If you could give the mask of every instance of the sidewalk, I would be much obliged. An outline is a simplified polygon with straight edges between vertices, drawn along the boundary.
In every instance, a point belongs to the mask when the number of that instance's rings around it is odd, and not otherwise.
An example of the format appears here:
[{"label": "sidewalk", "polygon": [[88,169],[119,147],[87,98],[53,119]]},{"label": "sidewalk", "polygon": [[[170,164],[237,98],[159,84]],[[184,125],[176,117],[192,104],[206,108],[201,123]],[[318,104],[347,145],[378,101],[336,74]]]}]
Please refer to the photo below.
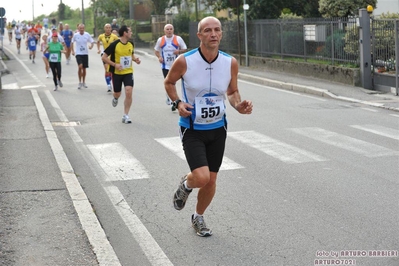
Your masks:
[{"label": "sidewalk", "polygon": [[[72,201],[62,177],[39,116],[32,94],[29,90],[0,90],[0,265],[98,265],[97,257],[80,222]],[[399,111],[399,97],[392,94],[381,94],[375,91],[368,91],[361,88],[296,76],[288,76],[281,73],[266,71],[240,66],[239,71],[239,79],[259,83],[299,92],[304,92],[354,103],[367,105]],[[2,78],[3,85],[16,82],[13,75],[7,74]],[[151,49],[139,49],[135,52],[139,55],[155,55]],[[0,59],[0,72],[7,69]]]},{"label": "sidewalk", "polygon": [[[81,224],[51,148],[37,110],[31,91],[27,90],[0,90],[0,265],[38,265],[98,265],[97,258]],[[2,82],[16,82],[14,75],[7,74],[2,77]],[[6,70],[4,65],[0,61],[0,71]]]}]

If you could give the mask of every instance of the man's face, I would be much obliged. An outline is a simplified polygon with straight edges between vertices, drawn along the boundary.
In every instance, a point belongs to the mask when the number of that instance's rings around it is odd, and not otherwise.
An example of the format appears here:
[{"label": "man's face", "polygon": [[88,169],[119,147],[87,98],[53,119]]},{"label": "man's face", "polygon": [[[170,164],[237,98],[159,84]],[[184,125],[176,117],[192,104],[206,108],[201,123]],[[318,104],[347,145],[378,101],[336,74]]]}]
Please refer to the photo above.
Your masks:
[{"label": "man's face", "polygon": [[85,30],[85,26],[83,25],[79,25],[78,29],[80,34],[83,35]]},{"label": "man's face", "polygon": [[174,31],[174,29],[172,25],[169,25],[165,26],[164,30],[165,34],[167,37],[171,37],[173,35]]},{"label": "man's face", "polygon": [[220,23],[217,19],[212,18],[208,18],[203,21],[202,22],[201,26],[201,30],[197,35],[201,41],[205,46],[214,47],[218,47],[222,38],[222,31]]},{"label": "man's face", "polygon": [[104,26],[104,30],[106,34],[110,34],[111,32],[111,28],[112,30],[111,25],[108,24]]}]

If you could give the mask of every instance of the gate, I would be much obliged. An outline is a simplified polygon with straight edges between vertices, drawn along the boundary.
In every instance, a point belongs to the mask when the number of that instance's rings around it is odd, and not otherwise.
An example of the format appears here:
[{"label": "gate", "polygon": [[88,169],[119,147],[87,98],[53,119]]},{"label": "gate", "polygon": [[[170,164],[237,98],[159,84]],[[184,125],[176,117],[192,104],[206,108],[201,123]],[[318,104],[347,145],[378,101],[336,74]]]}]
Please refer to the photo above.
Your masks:
[{"label": "gate", "polygon": [[393,93],[398,96],[399,78],[398,68],[399,60],[399,19],[373,19],[371,23],[372,66],[373,88],[377,90]]}]

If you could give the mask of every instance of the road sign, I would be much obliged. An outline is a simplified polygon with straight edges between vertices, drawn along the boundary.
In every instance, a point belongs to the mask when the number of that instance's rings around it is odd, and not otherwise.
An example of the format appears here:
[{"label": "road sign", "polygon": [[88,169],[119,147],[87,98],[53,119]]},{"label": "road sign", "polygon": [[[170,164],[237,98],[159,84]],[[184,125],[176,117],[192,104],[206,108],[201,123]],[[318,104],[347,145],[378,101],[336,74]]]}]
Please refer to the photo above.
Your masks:
[{"label": "road sign", "polygon": [[1,7],[0,8],[0,17],[3,17],[4,16],[6,12],[5,8]]}]

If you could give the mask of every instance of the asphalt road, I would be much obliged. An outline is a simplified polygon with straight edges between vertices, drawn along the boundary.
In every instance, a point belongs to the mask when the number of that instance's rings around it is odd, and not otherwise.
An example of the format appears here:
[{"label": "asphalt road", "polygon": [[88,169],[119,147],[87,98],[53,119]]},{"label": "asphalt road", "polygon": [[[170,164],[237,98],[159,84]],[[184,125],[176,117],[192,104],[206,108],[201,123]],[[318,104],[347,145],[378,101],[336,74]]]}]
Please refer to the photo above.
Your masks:
[{"label": "asphalt road", "polygon": [[[173,209],[172,197],[181,176],[188,172],[178,139],[177,114],[166,105],[161,68],[152,56],[141,55],[142,64],[135,65],[133,103],[130,114],[133,124],[122,124],[123,96],[115,109],[111,104],[112,94],[107,94],[100,57],[94,48],[90,53],[90,66],[87,70],[87,88],[78,91],[77,67],[74,58],[69,66],[62,62],[62,78],[64,86],[54,93],[52,79],[46,79],[43,65],[38,57],[33,65],[24,51],[7,65],[17,78],[21,88],[37,90],[64,150],[106,234],[122,265],[314,265],[320,261],[337,260],[358,265],[398,265],[399,235],[398,229],[399,121],[396,112],[303,94],[290,92],[243,81],[238,82],[242,98],[252,100],[254,104],[253,114],[249,116],[239,115],[228,105],[227,112],[229,132],[223,168],[219,175],[217,192],[214,200],[204,216],[215,235],[209,238],[198,238],[191,227],[190,217],[195,207],[196,191],[191,194],[185,209],[179,212]],[[397,256],[373,256],[372,250],[393,250]],[[6,47],[15,52],[15,47]]]}]

